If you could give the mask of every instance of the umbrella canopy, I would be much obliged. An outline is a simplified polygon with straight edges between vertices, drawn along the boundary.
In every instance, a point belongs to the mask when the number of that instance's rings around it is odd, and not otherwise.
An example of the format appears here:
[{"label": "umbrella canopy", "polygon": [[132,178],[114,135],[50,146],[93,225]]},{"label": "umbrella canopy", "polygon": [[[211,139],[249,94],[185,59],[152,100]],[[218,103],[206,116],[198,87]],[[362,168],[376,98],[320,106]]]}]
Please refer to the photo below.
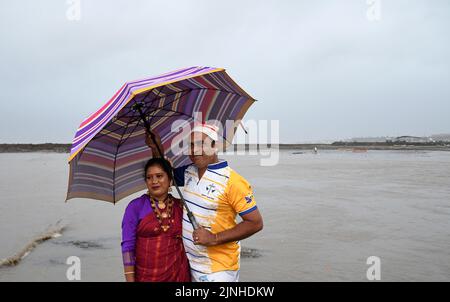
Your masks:
[{"label": "umbrella canopy", "polygon": [[[186,124],[195,122],[197,112],[201,113],[201,122],[215,120],[224,125],[227,120],[240,121],[255,100],[234,82],[222,68],[202,67],[189,67],[158,76],[125,83],[106,104],[82,122],[77,131],[72,144],[69,160],[70,167],[67,200],[73,198],[91,198],[114,203],[131,194],[146,189],[143,172],[144,163],[151,157],[151,150],[145,143],[146,131],[145,124],[150,124],[151,129],[160,135],[167,156],[172,160],[174,168],[190,163],[188,156],[181,154],[173,154],[170,147],[174,139],[182,139],[179,132],[172,131],[172,124],[180,120]],[[232,129],[225,128],[222,135],[230,141],[233,137],[236,130],[234,126]],[[136,110],[136,104],[140,104],[146,120]]]}]

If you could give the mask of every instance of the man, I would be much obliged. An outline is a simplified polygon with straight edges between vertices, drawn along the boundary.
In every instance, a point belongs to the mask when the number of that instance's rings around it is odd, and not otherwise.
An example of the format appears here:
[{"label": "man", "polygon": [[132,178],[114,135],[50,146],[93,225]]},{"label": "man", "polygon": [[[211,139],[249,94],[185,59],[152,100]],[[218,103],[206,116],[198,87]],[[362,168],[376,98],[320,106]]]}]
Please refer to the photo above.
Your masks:
[{"label": "man", "polygon": [[[235,282],[239,281],[240,255],[240,241],[263,229],[263,221],[253,196],[252,188],[245,179],[228,166],[227,161],[219,161],[217,154],[217,146],[218,138],[217,127],[204,124],[194,127],[190,139],[190,157],[192,164],[174,169],[175,180],[179,186],[184,186],[183,197],[201,227],[194,230],[184,210],[183,220],[183,240],[191,269],[192,280],[196,282],[202,281],[213,282]],[[152,150],[154,156],[159,156],[156,146],[151,138],[147,137],[146,142]],[[164,153],[159,136],[154,133],[161,152]],[[243,221],[237,224],[236,219],[238,213]]]}]

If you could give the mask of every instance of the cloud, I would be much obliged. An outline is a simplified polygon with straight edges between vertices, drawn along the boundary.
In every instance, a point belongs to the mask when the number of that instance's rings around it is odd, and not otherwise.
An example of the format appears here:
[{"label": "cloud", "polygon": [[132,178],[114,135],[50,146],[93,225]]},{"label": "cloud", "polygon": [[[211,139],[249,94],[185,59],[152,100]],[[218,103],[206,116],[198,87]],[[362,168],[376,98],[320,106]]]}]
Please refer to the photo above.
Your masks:
[{"label": "cloud", "polygon": [[449,3],[445,1],[382,1],[382,19],[375,23],[366,19],[367,1],[228,1],[224,2],[208,1],[81,1],[82,14],[80,22],[71,22],[66,19],[66,1],[35,2],[22,0],[0,3],[0,65],[1,101],[3,117],[0,122],[0,142],[67,142],[71,140],[79,123],[88,115],[109,99],[125,81],[155,75],[182,67],[196,65],[225,67],[233,78],[259,101],[248,112],[247,119],[280,119],[281,141],[292,142],[372,135],[430,134],[450,131],[450,122],[444,112],[450,112],[449,96],[450,42],[446,31],[450,21]]}]

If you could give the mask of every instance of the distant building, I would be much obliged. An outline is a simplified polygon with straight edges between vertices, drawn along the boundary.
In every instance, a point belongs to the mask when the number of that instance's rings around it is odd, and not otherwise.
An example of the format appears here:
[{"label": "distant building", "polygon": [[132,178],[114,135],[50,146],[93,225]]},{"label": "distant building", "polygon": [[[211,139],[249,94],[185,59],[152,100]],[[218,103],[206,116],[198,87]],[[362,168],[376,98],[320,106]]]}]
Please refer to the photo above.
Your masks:
[{"label": "distant building", "polygon": [[357,137],[345,140],[342,142],[351,143],[433,143],[437,141],[431,137],[426,137],[408,136],[390,137],[387,136],[383,137]]},{"label": "distant building", "polygon": [[347,140],[347,142],[362,143],[385,143],[387,142],[389,138],[387,137],[358,137]]},{"label": "distant building", "polygon": [[432,135],[431,138],[433,138],[435,141],[440,142],[438,141],[446,142],[450,142],[450,134],[434,134],[436,135]]},{"label": "distant building", "polygon": [[407,136],[399,136],[401,137],[396,137],[394,141],[393,139],[393,142],[398,143],[432,143],[436,141],[433,138],[429,137],[425,137]]}]

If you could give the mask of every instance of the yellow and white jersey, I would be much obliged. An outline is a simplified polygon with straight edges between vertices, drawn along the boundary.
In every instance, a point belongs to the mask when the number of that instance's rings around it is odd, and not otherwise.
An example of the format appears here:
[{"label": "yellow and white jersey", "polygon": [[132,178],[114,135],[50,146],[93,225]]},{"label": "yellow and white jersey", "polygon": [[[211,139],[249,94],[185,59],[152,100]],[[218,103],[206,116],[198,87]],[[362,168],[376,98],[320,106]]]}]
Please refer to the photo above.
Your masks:
[{"label": "yellow and white jersey", "polygon": [[[223,161],[210,165],[200,180],[198,176],[198,171],[196,165],[189,165],[175,169],[175,179],[180,186],[184,186],[183,195],[187,205],[194,215],[198,223],[214,234],[233,228],[237,223],[237,214],[244,215],[257,209],[251,186],[245,179],[229,167],[226,161]],[[183,240],[188,259],[192,270],[200,273],[207,274],[223,271],[238,270],[240,265],[240,242],[234,242],[208,247],[200,245],[194,245],[192,236],[193,228],[184,210],[183,221]]]}]

